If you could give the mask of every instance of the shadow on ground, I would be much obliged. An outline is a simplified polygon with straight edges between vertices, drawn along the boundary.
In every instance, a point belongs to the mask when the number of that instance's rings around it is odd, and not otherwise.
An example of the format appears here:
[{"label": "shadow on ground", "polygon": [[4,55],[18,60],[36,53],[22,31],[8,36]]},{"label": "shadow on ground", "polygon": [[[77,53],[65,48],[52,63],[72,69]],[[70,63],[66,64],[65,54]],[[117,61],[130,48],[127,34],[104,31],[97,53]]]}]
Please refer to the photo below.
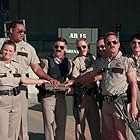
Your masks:
[{"label": "shadow on ground", "polygon": [[31,110],[38,111],[42,112],[41,105],[42,104],[38,104],[34,105],[28,108]]},{"label": "shadow on ground", "polygon": [[29,136],[30,140],[43,140],[44,138],[44,134],[38,133],[29,132]]}]

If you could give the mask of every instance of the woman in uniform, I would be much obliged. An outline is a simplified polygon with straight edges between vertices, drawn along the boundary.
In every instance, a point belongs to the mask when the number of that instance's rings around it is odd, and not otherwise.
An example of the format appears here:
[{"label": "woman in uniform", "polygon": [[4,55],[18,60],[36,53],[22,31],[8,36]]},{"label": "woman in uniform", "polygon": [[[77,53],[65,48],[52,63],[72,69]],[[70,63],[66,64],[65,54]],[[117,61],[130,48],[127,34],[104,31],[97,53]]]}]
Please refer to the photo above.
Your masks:
[{"label": "woman in uniform", "polygon": [[20,64],[12,60],[13,55],[16,50],[16,46],[15,43],[10,40],[8,40],[3,43],[1,51],[0,64],[0,139],[3,140],[9,140],[7,139],[13,140],[17,140],[18,138],[20,125],[21,117],[21,100],[20,95],[21,97],[19,85],[21,82],[25,84],[41,84],[48,81],[40,79],[35,79],[27,78],[24,73],[20,67]]}]

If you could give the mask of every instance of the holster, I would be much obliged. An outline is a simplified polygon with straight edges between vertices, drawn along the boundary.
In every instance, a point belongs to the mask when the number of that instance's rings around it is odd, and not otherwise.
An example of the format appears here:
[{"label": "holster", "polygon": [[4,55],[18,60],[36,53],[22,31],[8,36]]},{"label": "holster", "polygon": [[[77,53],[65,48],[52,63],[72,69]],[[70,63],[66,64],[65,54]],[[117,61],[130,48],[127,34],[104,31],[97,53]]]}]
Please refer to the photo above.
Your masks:
[{"label": "holster", "polygon": [[44,98],[45,92],[44,85],[43,84],[41,85],[37,85],[35,86],[39,91],[38,95],[37,93],[38,102],[41,103],[43,96]]}]

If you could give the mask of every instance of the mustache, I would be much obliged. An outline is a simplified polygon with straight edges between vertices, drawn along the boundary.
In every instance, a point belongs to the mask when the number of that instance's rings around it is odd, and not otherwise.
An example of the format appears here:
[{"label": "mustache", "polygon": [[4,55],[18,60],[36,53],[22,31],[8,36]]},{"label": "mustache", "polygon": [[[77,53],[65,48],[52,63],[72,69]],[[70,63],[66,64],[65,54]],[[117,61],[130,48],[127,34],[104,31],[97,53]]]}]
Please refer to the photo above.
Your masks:
[{"label": "mustache", "polygon": [[61,50],[56,50],[56,52],[61,52]]}]

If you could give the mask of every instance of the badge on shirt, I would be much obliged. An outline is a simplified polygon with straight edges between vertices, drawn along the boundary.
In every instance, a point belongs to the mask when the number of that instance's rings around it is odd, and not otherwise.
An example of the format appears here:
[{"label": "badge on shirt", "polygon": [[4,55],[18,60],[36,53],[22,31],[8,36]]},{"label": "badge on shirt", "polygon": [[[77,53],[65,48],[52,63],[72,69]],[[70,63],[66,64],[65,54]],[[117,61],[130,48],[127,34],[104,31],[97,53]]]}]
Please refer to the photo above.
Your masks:
[{"label": "badge on shirt", "polygon": [[122,63],[121,61],[118,62],[114,65],[117,67],[121,67]]},{"label": "badge on shirt", "polygon": [[13,76],[16,77],[21,77],[21,74],[19,73],[17,68],[15,68],[15,73],[13,73]]},{"label": "badge on shirt", "polygon": [[23,47],[21,47],[21,51],[24,52],[25,50],[25,48]]}]

